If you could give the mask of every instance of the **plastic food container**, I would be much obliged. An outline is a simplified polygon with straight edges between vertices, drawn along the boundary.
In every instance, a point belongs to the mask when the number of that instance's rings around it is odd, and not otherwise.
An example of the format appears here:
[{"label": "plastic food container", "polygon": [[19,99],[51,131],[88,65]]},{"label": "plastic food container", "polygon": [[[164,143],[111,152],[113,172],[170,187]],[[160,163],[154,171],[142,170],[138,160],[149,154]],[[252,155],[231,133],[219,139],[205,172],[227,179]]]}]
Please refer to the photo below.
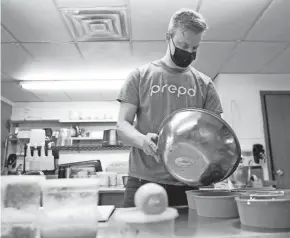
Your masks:
[{"label": "plastic food container", "polygon": [[196,194],[194,195],[194,199],[196,207],[196,210],[198,215],[203,217],[218,218],[237,218],[239,215],[236,202],[234,198],[238,196],[238,193],[233,192],[219,191],[205,191],[201,194]]},{"label": "plastic food container", "polygon": [[240,219],[242,224],[246,226],[254,227],[259,228],[282,229],[290,229],[290,196],[279,192],[271,195],[270,193],[258,194],[244,194],[240,196],[235,198],[237,203]]},{"label": "plastic food container", "polygon": [[9,208],[3,208],[1,212],[1,237],[4,238],[24,237],[31,238],[40,238],[40,233],[39,220],[41,216],[41,212],[39,210],[38,212],[34,211],[26,211],[11,207],[7,207]]},{"label": "plastic food container", "polygon": [[160,238],[167,237],[174,237],[174,230],[175,220],[179,214],[175,208],[167,208],[163,213],[155,215],[148,215],[142,212],[136,208],[131,208],[133,209],[120,210],[115,213],[113,217],[115,229],[115,234],[113,234],[109,237],[119,238],[120,237],[130,237],[141,238],[156,237]]},{"label": "plastic food container", "polygon": [[71,179],[51,180],[47,180],[43,190],[43,215],[41,223],[42,236],[45,238],[56,238],[60,237],[74,238],[78,237],[81,238],[96,238],[97,222],[99,218],[97,207],[99,196],[98,190],[99,184],[99,180],[90,178],[91,179]]},{"label": "plastic food container", "polygon": [[41,188],[45,181],[45,176],[36,176],[30,175],[32,176],[1,176],[1,190],[2,208],[14,208],[18,210],[23,210],[32,212],[36,212],[39,210],[41,197]]}]

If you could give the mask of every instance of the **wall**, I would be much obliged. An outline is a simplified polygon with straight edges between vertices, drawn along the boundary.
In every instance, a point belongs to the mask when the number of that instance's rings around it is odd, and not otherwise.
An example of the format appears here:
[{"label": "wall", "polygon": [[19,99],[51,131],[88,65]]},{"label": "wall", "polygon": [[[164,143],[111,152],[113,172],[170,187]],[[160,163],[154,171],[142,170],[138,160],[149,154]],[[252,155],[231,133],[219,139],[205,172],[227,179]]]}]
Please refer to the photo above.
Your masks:
[{"label": "wall", "polygon": [[[281,75],[267,74],[242,74],[238,75],[234,74],[221,74],[216,78],[215,83],[217,89],[221,97],[224,113],[223,117],[232,127],[236,133],[241,144],[242,150],[251,150],[254,143],[259,143],[265,145],[265,137],[264,133],[262,111],[261,106],[260,91],[283,91],[290,90],[290,75],[285,74]],[[265,164],[264,168],[264,172],[268,174],[267,168]]]},{"label": "wall", "polygon": [[2,166],[2,161],[4,157],[4,151],[5,139],[8,135],[9,133],[9,131],[6,126],[7,120],[10,119],[12,112],[12,106],[9,104],[1,100],[1,164]]}]

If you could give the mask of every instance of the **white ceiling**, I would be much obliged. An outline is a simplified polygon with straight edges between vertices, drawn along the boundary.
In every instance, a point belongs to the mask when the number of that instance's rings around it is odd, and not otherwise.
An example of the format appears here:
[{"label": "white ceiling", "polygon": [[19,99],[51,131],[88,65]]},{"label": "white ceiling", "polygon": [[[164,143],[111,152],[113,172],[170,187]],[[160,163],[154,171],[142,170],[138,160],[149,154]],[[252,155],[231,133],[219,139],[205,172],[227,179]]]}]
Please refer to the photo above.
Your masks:
[{"label": "white ceiling", "polygon": [[[41,0],[41,4],[36,0],[2,0],[1,43],[2,66],[1,71],[2,95],[12,101],[44,101],[113,100],[118,92],[96,92],[92,93],[84,92],[29,92],[19,87],[18,80],[42,80],[46,79],[57,80],[107,78],[118,77],[122,79],[134,68],[163,56],[166,50],[165,35],[171,15],[177,10],[184,7],[195,9],[203,15],[209,24],[209,28],[204,37],[198,53],[198,59],[193,65],[198,69],[213,78],[219,73],[290,73],[290,0],[261,0],[257,1],[249,0],[183,0],[174,1],[162,0]],[[98,41],[92,42],[76,40],[60,11],[66,8],[116,7],[124,6],[128,8],[129,29],[130,41]]]}]

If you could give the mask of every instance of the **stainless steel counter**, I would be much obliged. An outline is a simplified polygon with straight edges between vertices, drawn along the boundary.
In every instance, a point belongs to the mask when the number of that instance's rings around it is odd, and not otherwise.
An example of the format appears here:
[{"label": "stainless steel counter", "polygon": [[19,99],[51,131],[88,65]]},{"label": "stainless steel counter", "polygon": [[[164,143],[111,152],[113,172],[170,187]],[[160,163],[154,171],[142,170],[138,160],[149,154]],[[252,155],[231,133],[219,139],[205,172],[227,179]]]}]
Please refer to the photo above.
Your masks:
[{"label": "stainless steel counter", "polygon": [[[182,237],[203,238],[269,238],[290,238],[290,230],[283,230],[257,229],[243,226],[238,219],[221,219],[205,218],[197,216],[196,210],[191,210],[186,207],[184,208],[178,208],[179,216],[175,222],[174,237],[178,238]],[[104,237],[114,237],[113,233],[109,234],[112,236],[106,236],[106,229],[108,229],[112,232],[113,229],[109,226],[110,222],[104,223],[99,224],[99,230],[97,238]],[[111,222],[114,218],[114,213],[111,218]],[[118,208],[121,209],[126,209],[124,208]],[[116,233],[115,237],[117,237]]]}]

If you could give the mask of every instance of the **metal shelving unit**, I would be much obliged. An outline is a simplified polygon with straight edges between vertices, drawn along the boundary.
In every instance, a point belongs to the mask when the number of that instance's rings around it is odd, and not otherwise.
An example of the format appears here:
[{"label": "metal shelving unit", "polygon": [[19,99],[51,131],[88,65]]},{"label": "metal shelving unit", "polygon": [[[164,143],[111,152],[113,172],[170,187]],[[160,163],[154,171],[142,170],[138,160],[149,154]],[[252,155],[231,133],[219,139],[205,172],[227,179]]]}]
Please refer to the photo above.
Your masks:
[{"label": "metal shelving unit", "polygon": [[111,146],[93,145],[73,145],[71,146],[57,146],[53,147],[60,151],[100,151],[117,150],[130,150],[131,147],[129,146]]}]

